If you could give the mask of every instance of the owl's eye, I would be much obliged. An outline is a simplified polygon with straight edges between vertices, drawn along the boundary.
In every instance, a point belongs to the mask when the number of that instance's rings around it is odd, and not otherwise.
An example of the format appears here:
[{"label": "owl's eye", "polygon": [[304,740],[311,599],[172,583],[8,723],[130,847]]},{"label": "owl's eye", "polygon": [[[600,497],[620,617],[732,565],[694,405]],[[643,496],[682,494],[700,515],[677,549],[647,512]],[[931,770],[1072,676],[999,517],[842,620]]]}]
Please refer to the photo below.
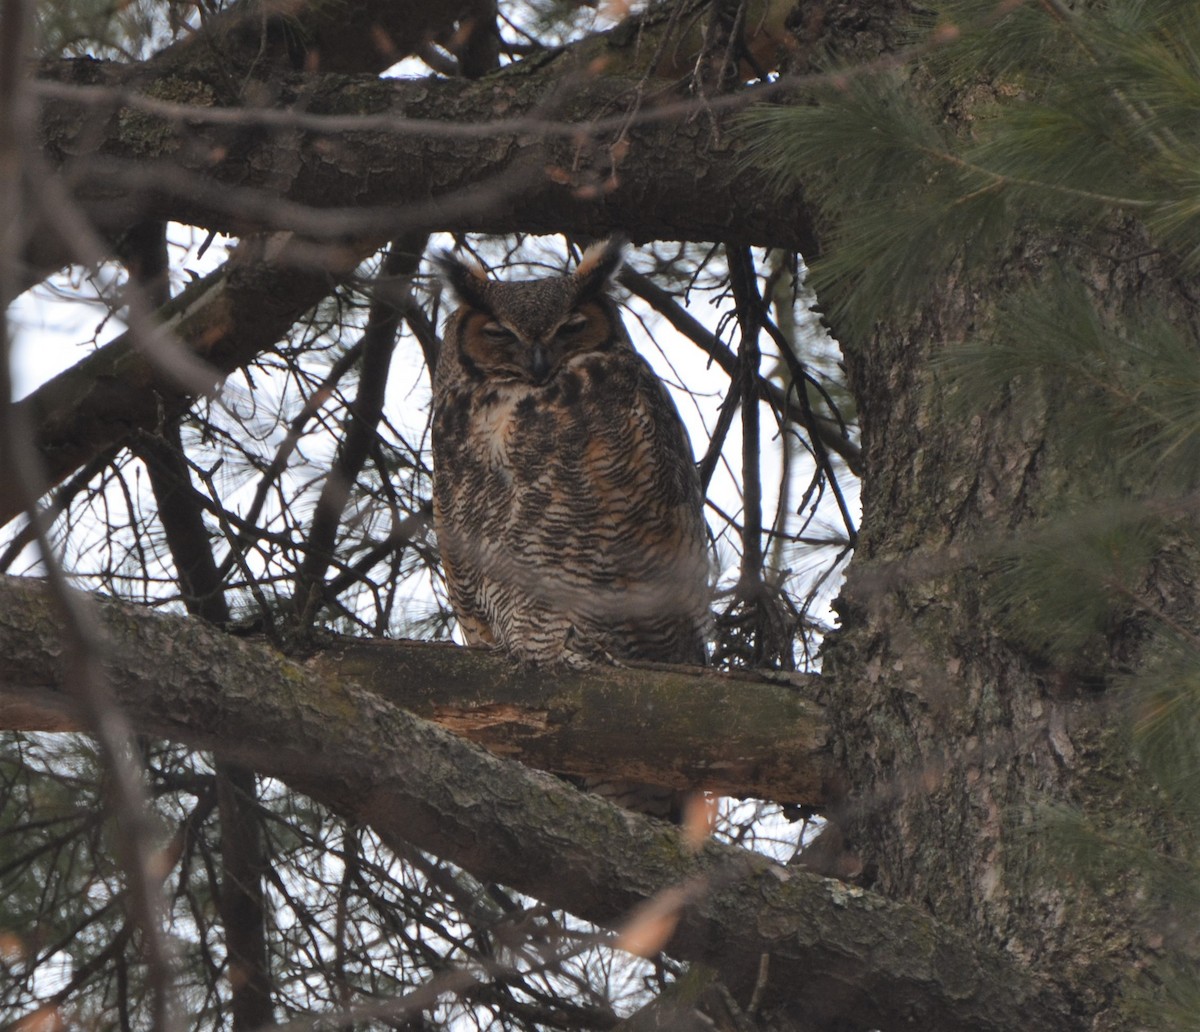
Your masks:
[{"label": "owl's eye", "polygon": [[588,322],[587,316],[577,311],[567,318],[560,326],[557,332],[559,336],[569,337],[574,336],[584,329]]},{"label": "owl's eye", "polygon": [[483,325],[482,330],[483,335],[493,342],[500,343],[507,342],[513,339],[515,335],[512,331],[500,324],[495,322],[490,322]]}]

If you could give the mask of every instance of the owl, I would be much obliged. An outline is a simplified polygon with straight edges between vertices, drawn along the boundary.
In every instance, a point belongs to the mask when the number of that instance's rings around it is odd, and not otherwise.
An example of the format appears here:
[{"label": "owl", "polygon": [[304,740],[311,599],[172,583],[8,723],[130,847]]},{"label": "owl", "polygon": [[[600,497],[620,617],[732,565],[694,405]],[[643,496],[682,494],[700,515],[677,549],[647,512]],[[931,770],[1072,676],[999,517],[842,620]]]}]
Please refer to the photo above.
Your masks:
[{"label": "owl", "polygon": [[709,613],[710,564],[700,487],[687,436],[675,406],[654,372],[634,349],[607,286],[622,262],[623,242],[613,239],[588,249],[573,274],[524,282],[495,282],[477,266],[445,253],[436,261],[460,305],[447,322],[433,390],[434,523],[452,606],[468,644],[495,646],[526,662],[585,662],[601,656],[699,664]]}]

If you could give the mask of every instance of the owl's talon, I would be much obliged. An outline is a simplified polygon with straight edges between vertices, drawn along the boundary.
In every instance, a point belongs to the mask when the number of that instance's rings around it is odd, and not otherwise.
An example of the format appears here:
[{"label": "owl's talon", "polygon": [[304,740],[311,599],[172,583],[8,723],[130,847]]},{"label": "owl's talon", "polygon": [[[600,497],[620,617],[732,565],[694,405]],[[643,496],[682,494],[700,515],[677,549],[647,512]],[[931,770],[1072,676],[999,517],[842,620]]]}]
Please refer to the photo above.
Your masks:
[{"label": "owl's talon", "polygon": [[581,634],[573,625],[568,631],[563,644],[563,662],[577,669],[585,669],[590,666],[603,665],[614,667],[623,666],[614,656],[600,645]]}]

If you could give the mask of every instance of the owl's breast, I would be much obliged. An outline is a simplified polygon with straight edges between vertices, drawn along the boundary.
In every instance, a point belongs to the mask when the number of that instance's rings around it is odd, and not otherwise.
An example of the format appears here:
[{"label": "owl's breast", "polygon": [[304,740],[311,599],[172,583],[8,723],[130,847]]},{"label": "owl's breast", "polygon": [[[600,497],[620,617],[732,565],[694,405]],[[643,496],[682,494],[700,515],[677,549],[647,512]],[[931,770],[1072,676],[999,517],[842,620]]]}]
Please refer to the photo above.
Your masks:
[{"label": "owl's breast", "polygon": [[676,413],[651,372],[635,355],[587,356],[567,365],[544,386],[518,381],[496,381],[455,388],[441,399],[434,424],[435,493],[456,495],[458,502],[480,514],[487,509],[493,532],[503,526],[526,539],[590,533],[596,546],[603,548],[603,536],[628,530],[640,535],[666,523],[666,530],[677,530],[667,510],[696,503],[692,457]]},{"label": "owl's breast", "polygon": [[465,625],[489,627],[495,641],[532,655],[556,655],[571,632],[618,655],[694,661],[707,614],[708,562],[701,496],[686,435],[673,404],[650,369],[628,349],[624,353],[592,354],[568,364],[544,386],[507,380],[457,385],[440,397],[434,421],[435,522],[454,605]]},{"label": "owl's breast", "polygon": [[472,414],[469,429],[469,445],[491,471],[501,471],[510,467],[513,459],[511,445],[516,427],[515,411],[520,403],[528,398],[528,386],[512,384],[492,387],[480,396]]},{"label": "owl's breast", "polygon": [[519,405],[528,400],[529,390],[527,386],[503,383],[470,390],[451,390],[440,400],[433,424],[435,477],[440,466],[445,472],[444,480],[460,479],[465,475],[488,475],[510,471],[516,458],[512,446],[518,426],[516,411]]}]

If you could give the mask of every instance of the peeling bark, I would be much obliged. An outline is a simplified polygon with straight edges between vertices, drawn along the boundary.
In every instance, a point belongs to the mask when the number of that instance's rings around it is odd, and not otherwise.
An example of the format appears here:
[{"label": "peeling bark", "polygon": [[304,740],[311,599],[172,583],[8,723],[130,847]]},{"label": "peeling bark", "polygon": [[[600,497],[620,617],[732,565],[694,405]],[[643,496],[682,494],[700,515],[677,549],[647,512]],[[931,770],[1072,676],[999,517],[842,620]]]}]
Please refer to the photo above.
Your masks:
[{"label": "peeling bark", "polygon": [[[314,685],[352,683],[384,700],[450,728],[496,753],[543,769],[580,776],[606,775],[684,788],[760,797],[819,806],[835,793],[838,779],[828,763],[829,749],[821,706],[813,701],[818,679],[803,675],[728,675],[701,668],[647,666],[599,667],[590,671],[520,667],[504,657],[445,644],[338,638],[311,655],[302,666]],[[64,730],[73,726],[63,711],[65,697],[38,694],[39,685],[52,683],[44,669],[31,681],[19,662],[5,662],[0,693],[0,727],[11,730]],[[144,647],[136,627],[145,625],[166,638],[206,626],[178,617],[143,614],[135,607],[106,602],[113,662],[119,668]],[[16,623],[0,628],[0,656],[19,657]],[[209,627],[218,654],[233,656],[251,642],[225,638]],[[242,690],[270,692],[277,677]],[[166,670],[161,682],[167,695],[175,686]],[[23,582],[11,578],[3,582],[14,592]],[[265,656],[277,656],[265,644],[254,645]],[[122,613],[137,623],[128,624],[116,618]]]}]

